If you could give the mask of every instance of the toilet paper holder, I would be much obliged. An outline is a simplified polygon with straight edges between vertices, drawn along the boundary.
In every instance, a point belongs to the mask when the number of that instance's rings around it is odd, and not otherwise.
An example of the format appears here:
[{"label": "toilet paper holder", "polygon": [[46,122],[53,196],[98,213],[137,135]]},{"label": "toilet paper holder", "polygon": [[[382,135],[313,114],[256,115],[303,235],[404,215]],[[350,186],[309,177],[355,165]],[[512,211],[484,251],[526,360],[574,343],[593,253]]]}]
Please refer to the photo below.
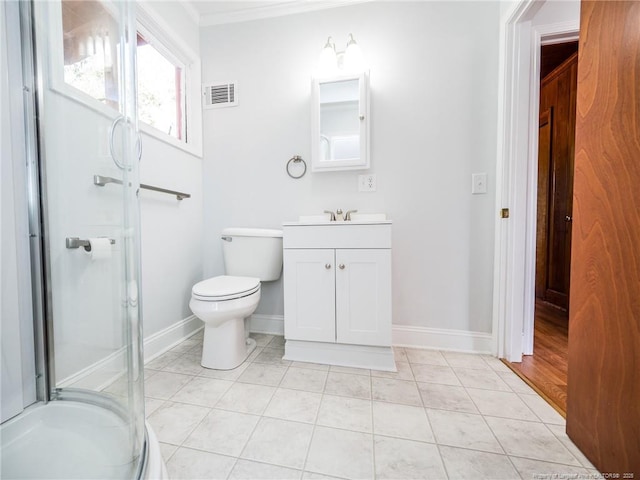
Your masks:
[{"label": "toilet paper holder", "polygon": [[[66,237],[66,249],[76,249],[82,246],[87,252],[91,251],[91,245],[89,239],[81,239],[77,237]],[[108,239],[111,245],[115,244],[115,239]]]}]

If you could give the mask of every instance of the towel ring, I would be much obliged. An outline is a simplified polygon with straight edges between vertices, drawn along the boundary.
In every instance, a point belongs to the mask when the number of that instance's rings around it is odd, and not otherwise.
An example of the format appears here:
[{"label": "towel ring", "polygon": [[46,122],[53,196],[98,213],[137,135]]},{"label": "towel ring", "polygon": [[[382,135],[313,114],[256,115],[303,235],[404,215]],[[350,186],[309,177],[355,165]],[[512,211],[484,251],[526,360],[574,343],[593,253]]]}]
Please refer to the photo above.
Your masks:
[{"label": "towel ring", "polygon": [[[302,177],[306,174],[307,168],[306,162],[302,159],[302,157],[298,155],[294,155],[287,163],[286,168],[287,173],[290,177],[294,179],[298,179]],[[302,162],[304,168],[301,174],[297,175],[297,176],[292,174],[290,170],[290,169],[292,162],[294,163],[298,163]]]}]

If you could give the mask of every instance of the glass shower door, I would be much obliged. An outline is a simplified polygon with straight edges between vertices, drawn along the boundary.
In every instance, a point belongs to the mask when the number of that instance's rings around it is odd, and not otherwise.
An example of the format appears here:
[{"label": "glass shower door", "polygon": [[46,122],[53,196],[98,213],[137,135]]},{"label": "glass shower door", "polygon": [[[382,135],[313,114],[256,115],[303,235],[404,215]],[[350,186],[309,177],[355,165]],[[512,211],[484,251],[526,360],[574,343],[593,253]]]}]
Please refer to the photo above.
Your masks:
[{"label": "glass shower door", "polygon": [[[131,1],[54,0],[45,2],[22,2],[24,69],[27,97],[33,109],[28,135],[33,141],[34,170],[31,187],[36,191],[30,213],[39,227],[37,252],[42,258],[42,285],[43,311],[41,356],[43,360],[39,378],[41,403],[3,425],[2,475],[11,478],[136,478],[142,474],[145,452],[145,436],[139,266],[138,148],[135,84],[136,25]],[[38,456],[38,463],[22,457],[23,450]],[[104,186],[95,176],[109,177],[115,181]]]}]

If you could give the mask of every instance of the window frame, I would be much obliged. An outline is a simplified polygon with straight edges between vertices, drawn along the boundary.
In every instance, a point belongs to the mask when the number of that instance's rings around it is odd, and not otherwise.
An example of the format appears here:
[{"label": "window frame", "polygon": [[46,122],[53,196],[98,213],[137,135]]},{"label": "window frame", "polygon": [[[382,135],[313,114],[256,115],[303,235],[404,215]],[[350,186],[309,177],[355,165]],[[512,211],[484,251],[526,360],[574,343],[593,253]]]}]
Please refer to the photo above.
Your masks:
[{"label": "window frame", "polygon": [[[201,64],[199,57],[168,24],[164,19],[152,10],[150,6],[138,2],[136,6],[136,30],[164,56],[169,60],[182,68],[182,139],[178,139],[141,121],[137,122],[141,133],[180,149],[202,159],[202,111],[200,102]],[[45,2],[46,14],[49,19],[49,40],[52,45],[49,68],[50,88],[68,98],[75,101],[108,118],[116,118],[119,113],[111,107],[105,104],[83,91],[65,82],[64,75],[64,59],[62,13],[61,1],[56,2]],[[109,3],[105,2],[104,7],[109,10]]]}]

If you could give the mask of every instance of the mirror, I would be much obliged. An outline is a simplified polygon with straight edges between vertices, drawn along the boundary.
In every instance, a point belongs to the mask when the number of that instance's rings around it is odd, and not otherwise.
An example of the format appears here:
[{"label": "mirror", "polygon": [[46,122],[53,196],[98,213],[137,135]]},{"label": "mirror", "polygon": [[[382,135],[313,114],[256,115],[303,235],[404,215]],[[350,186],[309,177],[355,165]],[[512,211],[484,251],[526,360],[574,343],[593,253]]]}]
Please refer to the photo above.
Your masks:
[{"label": "mirror", "polygon": [[313,89],[312,122],[312,171],[327,171],[365,169],[369,168],[368,145],[368,99],[367,74],[351,76],[344,76],[314,80]]}]

